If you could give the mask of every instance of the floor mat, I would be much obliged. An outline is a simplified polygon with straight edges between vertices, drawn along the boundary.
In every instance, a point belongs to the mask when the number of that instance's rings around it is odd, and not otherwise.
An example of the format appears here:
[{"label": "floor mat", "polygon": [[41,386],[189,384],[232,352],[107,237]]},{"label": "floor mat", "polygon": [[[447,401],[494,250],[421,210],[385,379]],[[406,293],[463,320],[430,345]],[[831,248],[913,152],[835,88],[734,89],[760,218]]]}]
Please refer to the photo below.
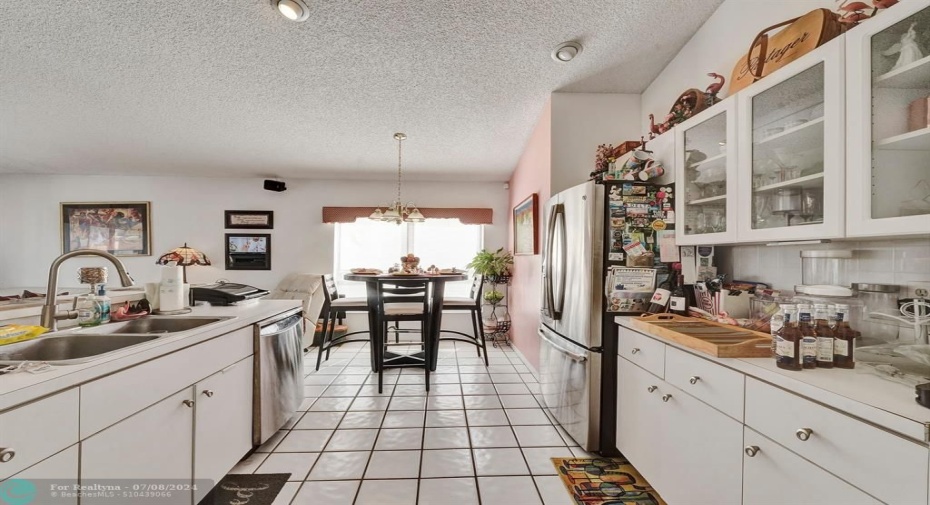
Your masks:
[{"label": "floor mat", "polygon": [[658,494],[630,463],[626,458],[551,458],[563,482],[577,505],[618,505],[625,504],[648,505],[666,505]]},{"label": "floor mat", "polygon": [[227,474],[198,505],[238,505],[246,503],[250,505],[271,505],[291,475],[290,473],[277,473],[273,474]]}]

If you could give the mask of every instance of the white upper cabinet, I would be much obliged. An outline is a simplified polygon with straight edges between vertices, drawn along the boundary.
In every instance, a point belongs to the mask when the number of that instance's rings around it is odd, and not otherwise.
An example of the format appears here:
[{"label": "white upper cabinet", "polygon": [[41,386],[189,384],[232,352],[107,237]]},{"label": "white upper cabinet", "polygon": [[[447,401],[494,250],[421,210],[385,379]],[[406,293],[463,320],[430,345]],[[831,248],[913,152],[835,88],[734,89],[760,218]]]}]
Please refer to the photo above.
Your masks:
[{"label": "white upper cabinet", "polygon": [[738,195],[738,239],[742,242],[835,238],[844,237],[845,108],[844,36],[833,40],[773,73],[737,94],[739,160]]},{"label": "white upper cabinet", "polygon": [[676,202],[676,242],[680,245],[710,244],[735,242],[737,234],[736,217],[738,213],[737,200],[737,151],[736,98],[728,98],[688,120],[675,128],[676,171],[675,180],[679,181]]},{"label": "white upper cabinet", "polygon": [[848,208],[847,236],[873,236],[930,233],[930,93],[930,0],[910,0],[898,4],[847,32],[848,104],[847,151],[848,155],[847,198],[851,203]]}]

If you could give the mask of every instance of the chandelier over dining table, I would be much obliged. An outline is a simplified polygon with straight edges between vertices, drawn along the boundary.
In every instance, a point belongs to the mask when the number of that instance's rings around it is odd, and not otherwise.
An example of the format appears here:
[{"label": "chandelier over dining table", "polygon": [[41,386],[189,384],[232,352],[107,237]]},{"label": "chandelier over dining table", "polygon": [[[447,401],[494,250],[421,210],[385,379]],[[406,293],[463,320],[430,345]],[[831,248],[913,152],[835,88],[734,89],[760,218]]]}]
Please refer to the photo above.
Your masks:
[{"label": "chandelier over dining table", "polygon": [[404,222],[422,222],[426,219],[413,202],[403,203],[401,196],[402,170],[402,142],[407,138],[406,134],[398,132],[393,136],[398,142],[397,195],[395,199],[383,213],[379,206],[369,217],[370,219],[400,224]]}]

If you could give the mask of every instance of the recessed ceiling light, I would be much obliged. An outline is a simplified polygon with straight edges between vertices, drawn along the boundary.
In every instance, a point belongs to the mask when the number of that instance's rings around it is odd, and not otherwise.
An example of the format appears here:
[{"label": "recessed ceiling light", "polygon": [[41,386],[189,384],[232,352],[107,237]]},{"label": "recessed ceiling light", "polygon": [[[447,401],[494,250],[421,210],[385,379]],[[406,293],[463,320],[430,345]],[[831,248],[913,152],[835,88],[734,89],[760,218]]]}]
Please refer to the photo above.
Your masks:
[{"label": "recessed ceiling light", "polygon": [[560,62],[568,62],[580,54],[583,48],[580,43],[573,41],[569,41],[561,44],[552,51],[551,55],[554,60]]},{"label": "recessed ceiling light", "polygon": [[293,21],[300,22],[307,20],[309,17],[309,9],[304,0],[272,0],[272,3],[283,16]]}]

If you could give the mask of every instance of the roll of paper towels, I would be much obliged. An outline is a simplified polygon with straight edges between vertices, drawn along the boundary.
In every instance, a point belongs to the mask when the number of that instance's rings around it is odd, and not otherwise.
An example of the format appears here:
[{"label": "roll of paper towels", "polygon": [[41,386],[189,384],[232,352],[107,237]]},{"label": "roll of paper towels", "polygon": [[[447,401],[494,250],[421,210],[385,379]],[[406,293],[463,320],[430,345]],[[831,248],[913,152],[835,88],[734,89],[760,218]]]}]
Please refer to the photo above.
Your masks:
[{"label": "roll of paper towels", "polygon": [[186,305],[183,293],[183,286],[179,283],[171,283],[165,284],[164,282],[160,285],[159,296],[159,310],[163,312],[180,310],[184,309]]},{"label": "roll of paper towels", "polygon": [[183,271],[182,267],[174,266],[163,266],[161,272],[161,281],[160,283],[162,286],[171,285],[179,286],[183,281]]},{"label": "roll of paper towels", "polygon": [[145,284],[145,298],[147,299],[152,310],[159,310],[159,304],[160,284],[152,282]]}]

